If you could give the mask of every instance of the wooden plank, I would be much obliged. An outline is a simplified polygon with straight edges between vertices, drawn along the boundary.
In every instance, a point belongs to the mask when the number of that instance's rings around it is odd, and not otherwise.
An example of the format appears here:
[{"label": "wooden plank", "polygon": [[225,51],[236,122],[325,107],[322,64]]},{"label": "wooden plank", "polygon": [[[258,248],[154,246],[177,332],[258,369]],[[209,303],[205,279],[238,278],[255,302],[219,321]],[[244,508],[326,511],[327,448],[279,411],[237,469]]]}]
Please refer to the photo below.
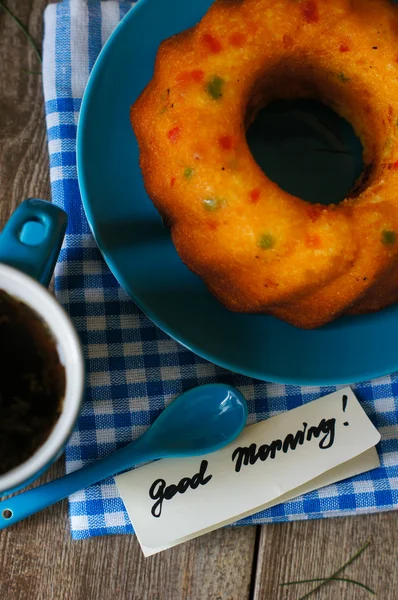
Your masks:
[{"label": "wooden plank", "polygon": [[[7,530],[0,532],[0,597],[9,600],[202,600],[246,600],[249,594],[256,528],[237,528],[218,531],[149,559],[144,559],[134,536],[110,536],[77,542],[71,542],[67,512],[67,502],[65,501]],[[0,229],[13,210],[24,198],[32,196],[49,199],[50,192],[41,77],[23,73],[22,68],[37,70],[38,66],[33,53],[9,17],[0,10]],[[8,4],[28,26],[39,44],[42,37],[42,14],[47,0],[10,0]],[[64,473],[64,466],[62,460],[40,479],[40,484]]]},{"label": "wooden plank", "polygon": [[[395,600],[398,596],[398,571],[396,567],[396,558],[398,534],[398,520],[395,512],[363,516],[279,524],[263,526],[261,531],[253,600],[297,600],[316,585],[306,584],[281,588],[279,584],[283,582],[329,576],[341,566],[370,539],[372,545],[340,576],[352,578],[366,584],[376,592],[378,598],[385,600]],[[361,600],[368,600],[373,597],[365,590],[353,585],[341,582],[332,582],[311,596],[315,600],[334,600],[338,599]]]},{"label": "wooden plank", "polygon": [[[42,86],[42,76],[24,73],[23,69],[41,71],[41,66],[27,43],[25,38],[8,15],[0,10],[0,186],[0,217],[4,219],[26,197],[34,196],[49,199],[50,193]],[[7,4],[28,26],[39,46],[41,47],[43,10],[47,0],[27,0],[22,3],[15,0]]]},{"label": "wooden plank", "polygon": [[[256,528],[230,528],[212,533],[148,559],[143,557],[135,536],[111,536],[71,542],[66,507],[64,502],[11,528],[0,533],[0,597],[10,600],[136,600],[246,600],[249,596],[253,551]],[[57,465],[44,480],[54,476],[63,470],[63,465]]]}]

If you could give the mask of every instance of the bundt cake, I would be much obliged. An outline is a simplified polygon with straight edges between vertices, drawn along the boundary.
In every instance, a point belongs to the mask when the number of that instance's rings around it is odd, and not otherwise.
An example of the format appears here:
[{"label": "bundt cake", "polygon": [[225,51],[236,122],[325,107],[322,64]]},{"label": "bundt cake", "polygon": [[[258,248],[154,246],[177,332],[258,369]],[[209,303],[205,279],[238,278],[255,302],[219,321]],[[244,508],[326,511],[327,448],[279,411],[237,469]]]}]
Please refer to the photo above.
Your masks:
[{"label": "bundt cake", "polygon": [[[158,50],[153,78],[131,108],[131,121],[140,149],[140,162],[147,193],[171,228],[172,241],[185,264],[204,280],[209,290],[230,310],[251,313],[269,313],[303,329],[319,327],[344,313],[354,314],[380,309],[398,300],[398,8],[386,0],[217,0],[198,25],[163,42]],[[364,173],[347,199],[335,205],[311,204],[282,190],[264,174],[250,153],[245,134],[259,110],[275,99],[295,99],[313,98],[327,105],[351,123],[363,146]]]}]

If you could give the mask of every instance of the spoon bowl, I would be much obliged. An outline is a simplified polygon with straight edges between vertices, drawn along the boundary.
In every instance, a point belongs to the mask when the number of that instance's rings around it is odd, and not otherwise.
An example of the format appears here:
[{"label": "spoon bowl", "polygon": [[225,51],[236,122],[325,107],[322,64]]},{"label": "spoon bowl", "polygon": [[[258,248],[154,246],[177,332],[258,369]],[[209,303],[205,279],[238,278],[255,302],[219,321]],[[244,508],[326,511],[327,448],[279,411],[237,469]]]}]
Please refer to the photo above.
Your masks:
[{"label": "spoon bowl", "polygon": [[247,404],[241,393],[233,387],[222,384],[209,384],[189,390],[168,405],[151,427],[137,440],[127,445],[111,455],[58,479],[0,502],[0,529],[3,529],[61,500],[67,496],[108,477],[115,475],[136,465],[151,460],[168,457],[185,457],[201,455],[216,451],[230,443],[240,434],[247,420]]},{"label": "spoon bowl", "polygon": [[231,386],[223,384],[208,384],[191,389],[180,396],[169,405],[167,409],[163,411],[151,427],[144,435],[142,441],[150,439],[151,447],[164,448],[165,456],[170,457],[185,457],[206,454],[220,449],[238,436],[247,420],[247,405],[245,399],[239,391]]}]

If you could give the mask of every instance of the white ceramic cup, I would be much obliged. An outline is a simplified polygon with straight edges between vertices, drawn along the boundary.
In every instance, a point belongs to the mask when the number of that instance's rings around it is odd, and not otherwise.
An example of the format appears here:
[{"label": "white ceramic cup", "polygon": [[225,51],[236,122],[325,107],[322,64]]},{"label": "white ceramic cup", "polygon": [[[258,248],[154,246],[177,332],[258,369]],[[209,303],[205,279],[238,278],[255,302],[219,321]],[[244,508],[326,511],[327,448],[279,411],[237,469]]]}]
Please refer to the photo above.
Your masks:
[{"label": "white ceramic cup", "polygon": [[56,343],[60,360],[65,369],[66,387],[60,415],[46,441],[26,461],[4,474],[0,475],[0,496],[4,495],[28,485],[47,469],[62,453],[75,425],[80,410],[84,388],[84,364],[80,341],[69,317],[45,286],[49,282],[64,236],[66,225],[66,213],[49,203],[39,200],[27,200],[14,213],[0,236],[0,289],[30,307],[43,321],[51,332]]}]

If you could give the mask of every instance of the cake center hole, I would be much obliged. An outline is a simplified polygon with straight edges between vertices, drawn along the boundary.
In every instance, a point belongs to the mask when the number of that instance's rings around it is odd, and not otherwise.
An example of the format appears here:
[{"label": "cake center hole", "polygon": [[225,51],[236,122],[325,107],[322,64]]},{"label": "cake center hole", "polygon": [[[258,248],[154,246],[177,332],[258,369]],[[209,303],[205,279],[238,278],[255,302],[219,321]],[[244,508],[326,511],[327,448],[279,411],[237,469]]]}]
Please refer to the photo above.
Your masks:
[{"label": "cake center hole", "polygon": [[314,100],[278,100],[271,103],[259,112],[247,132],[247,140],[254,158],[267,176],[285,191],[308,202],[326,204],[339,203],[349,195],[364,168],[362,157],[363,148],[350,123],[322,103]]}]

